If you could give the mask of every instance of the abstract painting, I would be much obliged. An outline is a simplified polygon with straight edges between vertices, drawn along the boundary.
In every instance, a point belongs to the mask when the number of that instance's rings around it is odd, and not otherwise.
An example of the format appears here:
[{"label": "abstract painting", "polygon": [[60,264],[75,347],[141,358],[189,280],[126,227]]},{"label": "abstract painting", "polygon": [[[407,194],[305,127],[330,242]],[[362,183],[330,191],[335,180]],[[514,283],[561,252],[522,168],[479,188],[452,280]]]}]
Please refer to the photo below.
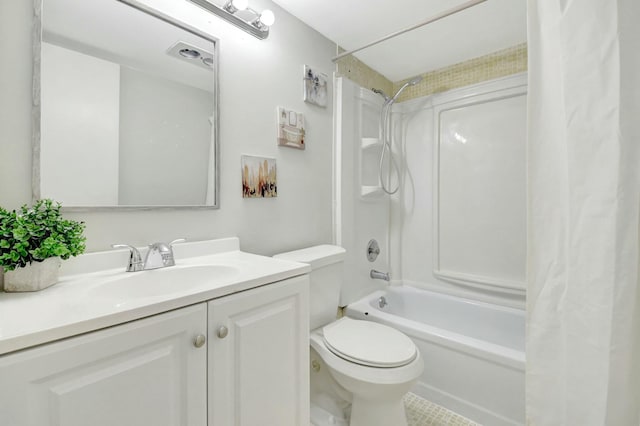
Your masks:
[{"label": "abstract painting", "polygon": [[276,160],[272,158],[268,158],[244,155],[241,158],[242,184],[242,190],[243,198],[270,198],[277,197],[277,185]]}]

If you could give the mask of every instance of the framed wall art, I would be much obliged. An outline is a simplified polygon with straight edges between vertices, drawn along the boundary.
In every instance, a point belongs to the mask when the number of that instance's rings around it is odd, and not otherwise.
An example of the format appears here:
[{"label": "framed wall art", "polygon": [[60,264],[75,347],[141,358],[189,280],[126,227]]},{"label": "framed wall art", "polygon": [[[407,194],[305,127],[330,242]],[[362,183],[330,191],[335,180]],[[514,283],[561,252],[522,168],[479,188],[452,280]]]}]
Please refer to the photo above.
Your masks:
[{"label": "framed wall art", "polygon": [[277,141],[278,145],[291,147],[299,149],[305,149],[305,130],[304,115],[301,113],[286,109],[282,107],[277,107]]},{"label": "framed wall art", "polygon": [[328,100],[328,78],[326,74],[322,73],[307,65],[304,65],[304,101],[313,104],[323,107],[326,107]]},{"label": "framed wall art", "polygon": [[277,173],[276,160],[272,158],[259,157],[255,156],[243,155],[241,158],[242,184],[242,194],[243,198],[270,198],[277,197]]}]

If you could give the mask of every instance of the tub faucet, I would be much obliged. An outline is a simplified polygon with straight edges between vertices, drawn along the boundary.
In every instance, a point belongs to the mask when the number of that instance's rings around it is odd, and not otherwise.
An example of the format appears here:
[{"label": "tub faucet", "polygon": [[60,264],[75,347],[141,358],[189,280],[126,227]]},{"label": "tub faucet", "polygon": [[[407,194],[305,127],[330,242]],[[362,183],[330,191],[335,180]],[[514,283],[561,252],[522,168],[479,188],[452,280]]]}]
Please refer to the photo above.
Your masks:
[{"label": "tub faucet", "polygon": [[382,272],[372,269],[370,272],[370,278],[375,279],[380,279],[389,282],[390,280],[390,275],[387,271],[387,273]]},{"label": "tub faucet", "polygon": [[175,265],[175,261],[172,246],[176,243],[185,241],[185,239],[177,239],[168,244],[161,242],[157,242],[150,245],[144,263],[144,270],[156,269]]}]

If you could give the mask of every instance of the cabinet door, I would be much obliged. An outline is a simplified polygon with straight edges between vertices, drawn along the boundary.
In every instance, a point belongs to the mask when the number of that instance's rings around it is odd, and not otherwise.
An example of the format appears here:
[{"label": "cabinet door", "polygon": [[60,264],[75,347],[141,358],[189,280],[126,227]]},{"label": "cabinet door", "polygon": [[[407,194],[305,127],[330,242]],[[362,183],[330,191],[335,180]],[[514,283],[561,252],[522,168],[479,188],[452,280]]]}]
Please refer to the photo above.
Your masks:
[{"label": "cabinet door", "polygon": [[194,342],[195,335],[206,333],[206,303],[189,307],[0,357],[0,426],[151,426],[206,425],[206,345],[196,349]]},{"label": "cabinet door", "polygon": [[309,424],[309,401],[308,276],[302,276],[250,290],[209,302],[209,426],[299,426]]}]

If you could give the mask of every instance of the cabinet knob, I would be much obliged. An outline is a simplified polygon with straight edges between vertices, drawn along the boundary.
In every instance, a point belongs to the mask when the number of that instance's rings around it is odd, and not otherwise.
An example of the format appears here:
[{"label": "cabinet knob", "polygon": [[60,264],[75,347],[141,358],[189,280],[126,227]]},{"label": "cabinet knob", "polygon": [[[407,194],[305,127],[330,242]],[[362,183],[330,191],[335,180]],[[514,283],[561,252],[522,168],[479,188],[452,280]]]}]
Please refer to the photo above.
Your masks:
[{"label": "cabinet knob", "polygon": [[225,326],[220,326],[217,330],[217,336],[222,339],[223,338],[225,338],[228,334],[229,331],[227,327]]},{"label": "cabinet knob", "polygon": [[201,348],[206,342],[206,338],[204,335],[200,334],[196,336],[194,340],[194,346],[197,348]]}]

